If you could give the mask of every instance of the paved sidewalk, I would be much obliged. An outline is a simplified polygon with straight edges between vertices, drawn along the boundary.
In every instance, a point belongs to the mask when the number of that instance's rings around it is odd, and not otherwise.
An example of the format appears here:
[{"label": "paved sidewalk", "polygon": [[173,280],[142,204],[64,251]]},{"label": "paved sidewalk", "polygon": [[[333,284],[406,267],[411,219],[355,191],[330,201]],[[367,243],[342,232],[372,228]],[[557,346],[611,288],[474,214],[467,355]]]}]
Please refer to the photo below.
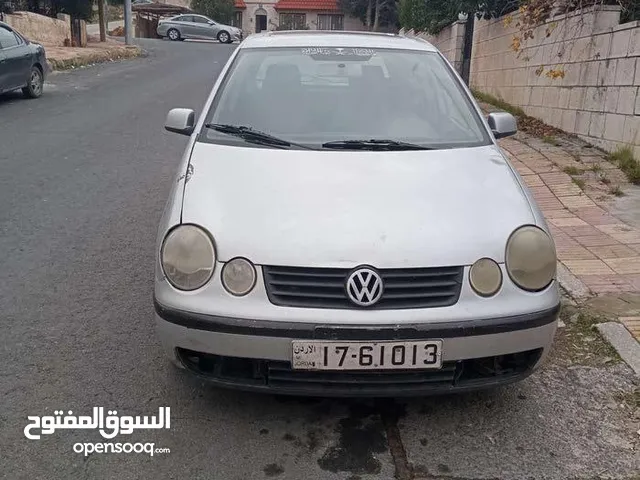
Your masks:
[{"label": "paved sidewalk", "polygon": [[570,144],[562,146],[560,141],[546,142],[522,133],[500,141],[501,146],[532,191],[547,220],[555,240],[559,261],[595,295],[640,292],[640,229],[625,222],[611,213],[615,197],[620,191],[614,187],[619,186],[622,191],[639,188],[627,183],[623,173],[605,159],[599,151]]}]

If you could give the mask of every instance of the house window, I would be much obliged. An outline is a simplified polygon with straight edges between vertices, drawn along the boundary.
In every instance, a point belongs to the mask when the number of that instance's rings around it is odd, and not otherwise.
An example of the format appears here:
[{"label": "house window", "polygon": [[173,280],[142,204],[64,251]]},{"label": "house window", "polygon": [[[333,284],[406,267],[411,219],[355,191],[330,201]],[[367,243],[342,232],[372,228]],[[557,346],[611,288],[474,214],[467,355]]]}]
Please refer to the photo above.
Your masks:
[{"label": "house window", "polygon": [[306,14],[302,13],[280,13],[279,28],[283,30],[301,30],[306,29]]},{"label": "house window", "polygon": [[318,14],[318,30],[344,30],[343,15],[335,14]]},{"label": "house window", "polygon": [[232,22],[232,26],[239,28],[242,28],[242,11],[235,11],[234,14]]}]

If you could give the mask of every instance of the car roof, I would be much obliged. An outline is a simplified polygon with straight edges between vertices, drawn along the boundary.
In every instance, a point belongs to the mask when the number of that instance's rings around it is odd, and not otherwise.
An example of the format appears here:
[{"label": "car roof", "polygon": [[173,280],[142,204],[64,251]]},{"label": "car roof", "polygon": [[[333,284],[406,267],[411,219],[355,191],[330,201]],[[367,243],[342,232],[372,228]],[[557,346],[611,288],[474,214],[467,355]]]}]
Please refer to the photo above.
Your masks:
[{"label": "car roof", "polygon": [[17,34],[24,38],[20,33],[20,32],[10,25],[4,22],[1,22],[0,20],[0,26],[4,27]]},{"label": "car roof", "polygon": [[427,51],[438,51],[435,47],[425,40],[409,38],[401,35],[388,33],[368,32],[302,30],[300,31],[271,31],[248,36],[240,45],[240,49],[251,48],[284,47],[341,47],[364,48],[382,48]]},{"label": "car roof", "polygon": [[172,16],[171,18],[175,18],[183,16],[193,16],[207,18],[210,18],[204,15],[187,12],[182,12],[184,13],[177,14]]}]

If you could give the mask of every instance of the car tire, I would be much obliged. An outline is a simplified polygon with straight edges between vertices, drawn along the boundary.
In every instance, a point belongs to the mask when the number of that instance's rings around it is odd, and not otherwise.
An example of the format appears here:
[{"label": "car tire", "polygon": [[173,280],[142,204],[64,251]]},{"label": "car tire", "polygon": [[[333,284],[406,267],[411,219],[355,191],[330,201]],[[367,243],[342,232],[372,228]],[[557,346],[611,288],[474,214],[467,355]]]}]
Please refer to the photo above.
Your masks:
[{"label": "car tire", "polygon": [[174,41],[178,41],[182,40],[180,33],[177,29],[173,28],[172,28],[167,31],[167,36],[170,40]]},{"label": "car tire", "polygon": [[37,66],[33,66],[30,73],[29,78],[28,85],[21,89],[25,97],[30,98],[37,98],[41,96],[43,92],[44,80],[43,74],[41,69]]},{"label": "car tire", "polygon": [[217,38],[220,43],[230,43],[232,42],[231,37],[229,33],[223,30],[218,33]]}]

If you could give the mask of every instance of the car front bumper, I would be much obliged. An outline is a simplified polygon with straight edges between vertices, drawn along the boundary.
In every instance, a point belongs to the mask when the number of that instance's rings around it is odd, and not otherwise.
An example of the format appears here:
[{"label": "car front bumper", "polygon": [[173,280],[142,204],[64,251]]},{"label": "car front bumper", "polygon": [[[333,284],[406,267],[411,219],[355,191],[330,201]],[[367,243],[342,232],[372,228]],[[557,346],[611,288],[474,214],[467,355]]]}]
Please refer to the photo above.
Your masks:
[{"label": "car front bumper", "polygon": [[[167,354],[179,365],[220,386],[257,391],[269,391],[282,394],[323,396],[410,396],[459,392],[502,385],[521,380],[533,372],[547,355],[555,333],[560,305],[538,312],[506,317],[458,322],[392,325],[349,325],[251,320],[192,313],[170,308],[154,301],[157,332]],[[295,338],[333,341],[410,340],[443,339],[443,369],[429,371],[349,372],[310,372],[291,369],[292,342]]]}]

